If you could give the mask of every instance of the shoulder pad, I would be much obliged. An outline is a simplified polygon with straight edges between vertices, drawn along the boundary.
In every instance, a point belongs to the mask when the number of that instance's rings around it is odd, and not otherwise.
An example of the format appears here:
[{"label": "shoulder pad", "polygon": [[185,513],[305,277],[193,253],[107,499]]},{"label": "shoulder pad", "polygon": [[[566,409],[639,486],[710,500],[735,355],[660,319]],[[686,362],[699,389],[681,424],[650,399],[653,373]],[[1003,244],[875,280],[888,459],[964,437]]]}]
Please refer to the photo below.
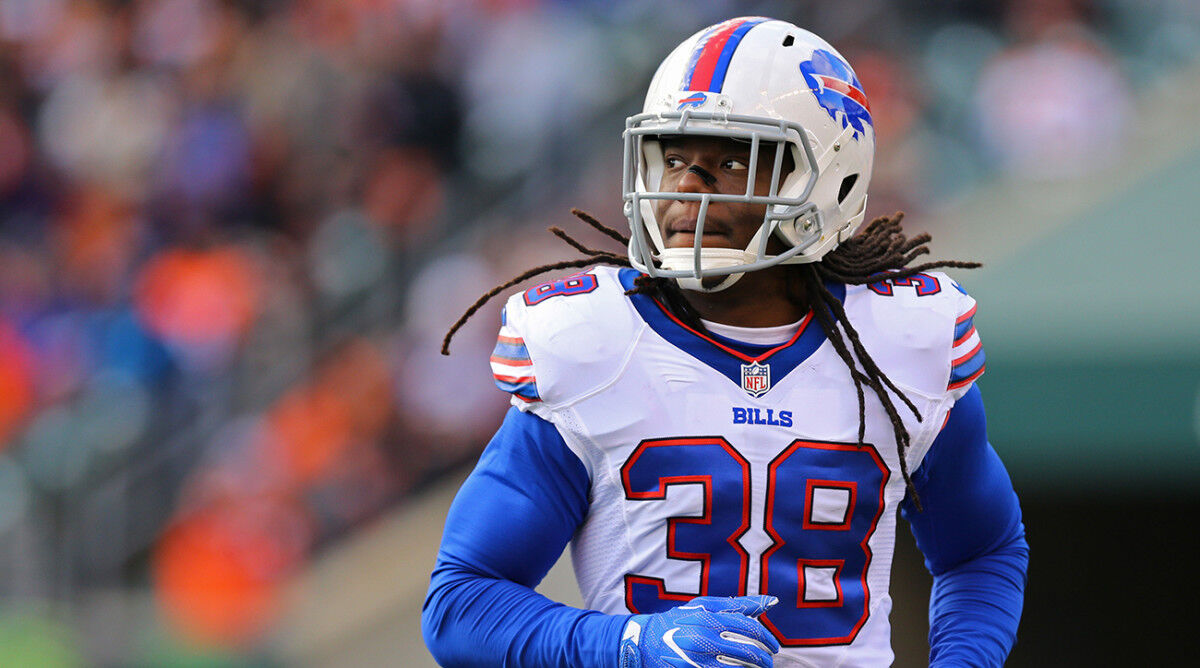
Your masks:
[{"label": "shoulder pad", "polygon": [[614,267],[601,266],[536,286],[510,297],[506,304],[496,347],[490,360],[497,385],[514,396],[513,404],[526,409],[539,403],[549,407],[568,403],[608,384],[620,373],[643,324],[629,304]]},{"label": "shoulder pad", "polygon": [[981,342],[974,326],[975,302],[958,283],[942,272],[927,272],[903,279],[889,279],[873,284],[851,288],[847,293],[847,311],[867,350],[891,379],[933,397],[949,394],[957,400],[983,372],[984,356]]}]

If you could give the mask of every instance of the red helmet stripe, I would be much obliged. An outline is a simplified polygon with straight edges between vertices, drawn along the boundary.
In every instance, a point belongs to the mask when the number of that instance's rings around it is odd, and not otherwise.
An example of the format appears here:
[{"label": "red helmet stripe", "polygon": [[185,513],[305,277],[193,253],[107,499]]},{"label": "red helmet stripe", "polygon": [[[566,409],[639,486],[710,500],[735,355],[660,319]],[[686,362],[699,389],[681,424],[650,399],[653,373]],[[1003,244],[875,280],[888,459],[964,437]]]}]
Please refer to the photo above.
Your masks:
[{"label": "red helmet stripe", "polygon": [[761,18],[740,18],[730,20],[720,25],[702,40],[702,46],[693,53],[688,72],[685,78],[683,89],[700,91],[721,92],[729,63],[742,38],[751,28],[769,19]]}]

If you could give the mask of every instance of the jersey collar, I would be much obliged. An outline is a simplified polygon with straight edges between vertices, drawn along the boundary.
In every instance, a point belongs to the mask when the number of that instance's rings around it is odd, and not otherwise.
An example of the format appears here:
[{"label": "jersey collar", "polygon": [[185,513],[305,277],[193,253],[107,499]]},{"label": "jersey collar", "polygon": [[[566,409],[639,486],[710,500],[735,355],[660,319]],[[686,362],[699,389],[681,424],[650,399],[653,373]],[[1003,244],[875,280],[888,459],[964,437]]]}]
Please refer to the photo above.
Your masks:
[{"label": "jersey collar", "polygon": [[[636,294],[628,296],[635,309],[646,323],[666,341],[725,376],[737,385],[742,386],[743,365],[759,364],[770,367],[770,378],[774,379],[772,386],[807,359],[823,344],[827,337],[821,327],[813,322],[813,312],[809,310],[796,333],[787,343],[771,346],[748,344],[717,335],[698,331],[685,324],[672,314],[657,300],[646,295]],[[627,290],[634,288],[634,282],[641,272],[624,267],[619,274],[621,284]],[[839,301],[844,301],[846,287],[839,283],[828,283],[827,287]]]}]

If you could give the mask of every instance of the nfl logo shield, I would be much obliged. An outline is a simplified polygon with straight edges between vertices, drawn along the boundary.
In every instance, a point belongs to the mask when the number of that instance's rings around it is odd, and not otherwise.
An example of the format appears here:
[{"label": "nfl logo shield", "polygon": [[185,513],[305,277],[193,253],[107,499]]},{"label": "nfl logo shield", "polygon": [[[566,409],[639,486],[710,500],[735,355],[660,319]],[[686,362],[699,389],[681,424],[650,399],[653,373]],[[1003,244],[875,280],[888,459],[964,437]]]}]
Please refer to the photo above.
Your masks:
[{"label": "nfl logo shield", "polygon": [[769,366],[755,362],[751,364],[743,364],[741,367],[741,385],[744,390],[752,396],[756,397],[760,396],[769,390],[771,385],[770,376],[770,370]]}]

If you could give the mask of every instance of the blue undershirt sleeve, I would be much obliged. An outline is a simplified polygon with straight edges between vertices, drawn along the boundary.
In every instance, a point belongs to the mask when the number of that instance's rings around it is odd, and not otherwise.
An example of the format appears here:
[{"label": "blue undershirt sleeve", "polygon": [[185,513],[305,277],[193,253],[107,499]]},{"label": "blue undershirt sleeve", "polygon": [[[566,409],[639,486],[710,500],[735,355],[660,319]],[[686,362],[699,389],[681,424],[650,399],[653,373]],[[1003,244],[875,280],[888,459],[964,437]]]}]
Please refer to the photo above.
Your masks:
[{"label": "blue undershirt sleeve", "polygon": [[614,616],[562,606],[533,590],[551,568],[586,515],[590,482],[586,469],[550,422],[513,408],[509,413],[452,503],[422,614],[424,640],[440,665],[448,667],[547,666],[610,668],[617,665],[620,633],[629,615]]},{"label": "blue undershirt sleeve", "polygon": [[952,408],[947,422],[912,479],[924,511],[917,511],[910,497],[905,499],[900,510],[908,522],[934,580],[930,600],[930,666],[1001,666],[1014,644],[1023,603],[1028,553],[1019,503],[1005,467],[987,440],[984,408],[979,388],[973,386]]}]

